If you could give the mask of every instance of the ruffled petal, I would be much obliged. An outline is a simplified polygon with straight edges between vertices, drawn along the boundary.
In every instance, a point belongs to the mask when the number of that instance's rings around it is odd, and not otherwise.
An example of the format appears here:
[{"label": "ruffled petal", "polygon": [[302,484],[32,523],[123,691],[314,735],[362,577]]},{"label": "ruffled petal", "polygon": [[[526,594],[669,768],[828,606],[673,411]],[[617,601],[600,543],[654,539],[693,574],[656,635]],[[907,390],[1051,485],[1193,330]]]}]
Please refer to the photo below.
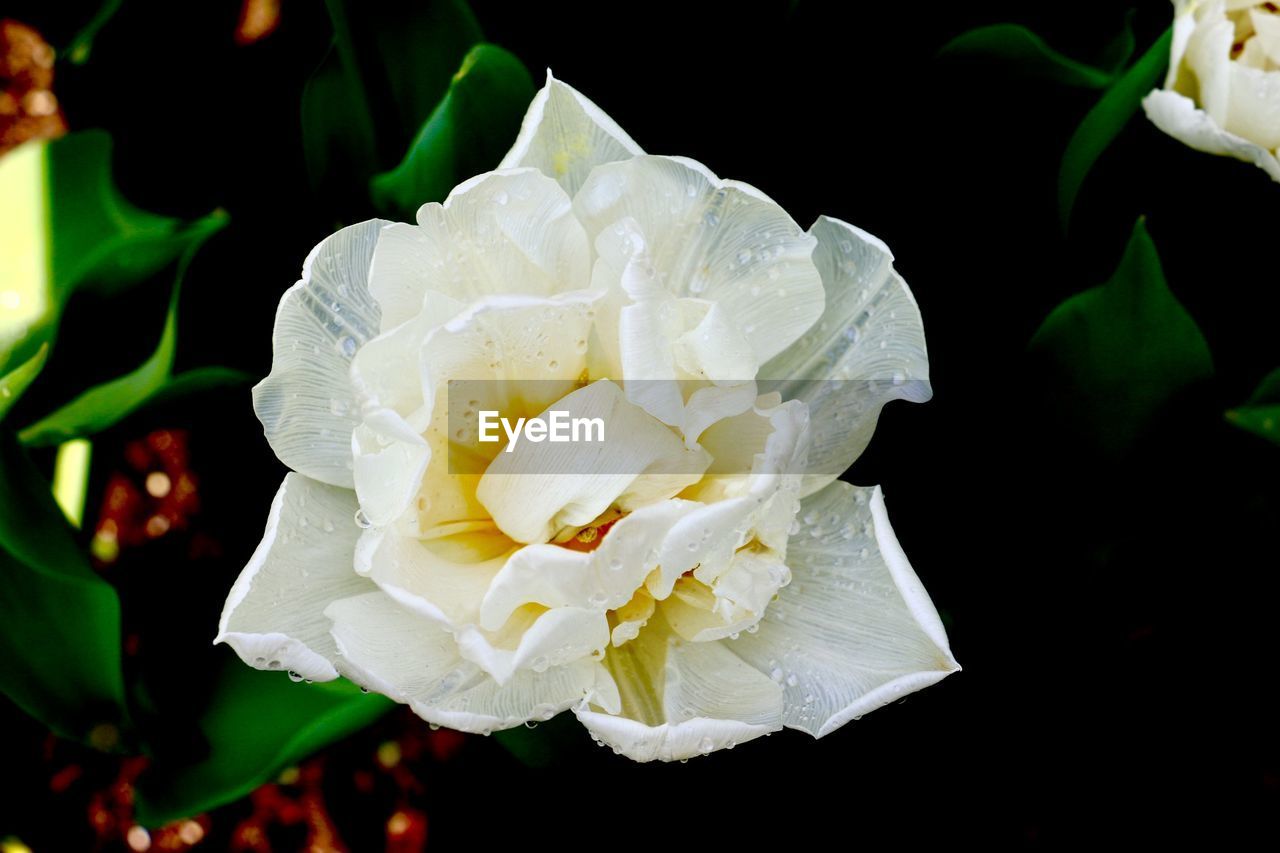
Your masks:
[{"label": "ruffled petal", "polygon": [[834,480],[852,464],[870,442],[882,407],[893,398],[922,403],[932,396],[922,320],[912,293],[893,267],[893,256],[882,241],[840,220],[821,216],[809,232],[818,240],[814,256],[827,295],[823,317],[791,347],[760,369],[761,389],[779,391],[784,399],[802,400],[810,409],[811,437],[805,493],[811,493]]},{"label": "ruffled petal", "polygon": [[276,312],[271,373],[253,389],[254,408],[273,450],[283,463],[315,480],[351,489],[352,485],[351,435],[360,418],[348,376],[350,361],[362,345],[377,334],[380,322],[379,308],[368,290],[369,265],[381,228],[389,222],[374,219],[339,230],[315,247],[304,264],[301,280],[285,293]]},{"label": "ruffled petal", "polygon": [[739,657],[783,686],[785,725],[822,737],[851,720],[959,671],[937,612],[909,564],[890,527],[880,489],[862,489],[837,481],[804,501],[801,510],[801,530],[791,538],[787,560],[794,578],[769,607],[756,633],[742,636],[730,646]]},{"label": "ruffled petal", "polygon": [[643,153],[640,147],[602,110],[576,90],[555,78],[548,70],[546,83],[531,102],[516,141],[501,163],[500,168],[523,166],[533,167],[557,181],[571,195],[577,192],[593,168],[604,163],[626,159]]},{"label": "ruffled petal", "polygon": [[[617,385],[604,379],[580,389],[555,402],[551,408],[569,418],[599,419],[604,425],[603,441],[535,442],[528,438],[515,440],[496,456],[479,481],[477,495],[501,530],[516,541],[532,543],[549,541],[565,529],[587,526],[614,504],[626,511],[671,496],[699,478],[708,461],[702,450],[688,450],[678,434],[627,401]],[[550,408],[539,415],[546,421]]]},{"label": "ruffled petal", "polygon": [[[821,278],[811,259],[814,243],[777,204],[749,185],[719,179],[703,166],[687,159],[645,155],[597,167],[574,198],[574,207],[610,271],[623,272],[618,260],[604,257],[601,241],[610,241],[619,228],[643,235],[643,246],[631,246],[633,252],[645,251],[661,286],[673,297],[702,299],[718,305],[749,344],[757,365],[765,362],[796,340],[822,314],[823,294]],[[751,375],[733,378],[749,381]]]},{"label": "ruffled petal", "polygon": [[353,554],[359,530],[354,520],[357,505],[354,493],[292,473],[287,475],[272,504],[264,537],[229,593],[221,618],[216,643],[228,643],[246,663],[259,669],[290,670],[312,680],[332,680],[339,675],[333,664],[337,650],[329,633],[330,621],[323,613],[330,602],[374,590],[372,583],[353,572]]},{"label": "ruffled petal", "polygon": [[1178,93],[1166,90],[1158,90],[1149,94],[1143,101],[1144,109],[1150,121],[1163,131],[1194,149],[1212,154],[1227,156],[1256,165],[1264,170],[1273,180],[1280,181],[1280,162],[1272,151],[1226,131],[1216,124],[1204,110],[1198,109],[1191,99]]},{"label": "ruffled petal", "polygon": [[723,642],[686,643],[673,638],[666,626],[655,618],[634,641],[609,649],[604,662],[615,682],[621,702],[619,713],[612,715],[593,703],[585,703],[574,711],[597,741],[636,761],[681,760],[733,746],[780,729],[782,722],[781,687],[740,660]]},{"label": "ruffled petal", "polygon": [[612,686],[600,675],[600,663],[588,658],[541,672],[522,671],[502,686],[473,663],[462,658],[452,635],[444,629],[405,610],[379,591],[334,602],[325,613],[333,621],[332,634],[341,655],[339,666],[344,676],[410,707],[427,722],[464,731],[483,733],[509,728],[530,720],[544,720],[585,700],[610,702]]}]

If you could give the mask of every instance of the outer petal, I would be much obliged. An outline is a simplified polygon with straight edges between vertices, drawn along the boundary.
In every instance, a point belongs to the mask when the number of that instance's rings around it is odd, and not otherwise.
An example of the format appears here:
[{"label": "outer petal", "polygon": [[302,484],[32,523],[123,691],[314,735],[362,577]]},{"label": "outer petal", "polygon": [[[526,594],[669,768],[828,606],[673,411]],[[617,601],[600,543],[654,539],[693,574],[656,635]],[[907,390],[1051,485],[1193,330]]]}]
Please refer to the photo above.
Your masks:
[{"label": "outer petal", "polygon": [[893,256],[885,244],[873,236],[836,218],[821,217],[809,231],[819,243],[813,255],[827,296],[823,316],[803,337],[761,369],[761,390],[778,390],[785,399],[800,399],[809,405],[812,437],[807,470],[814,474],[806,483],[806,495],[835,479],[855,461],[871,439],[882,406],[893,398],[921,402],[931,398],[927,356],[920,311],[908,287],[893,267]]},{"label": "outer petal", "polygon": [[1273,180],[1280,181],[1280,162],[1273,152],[1224,130],[1216,124],[1204,110],[1198,109],[1193,101],[1185,96],[1168,90],[1158,90],[1149,94],[1143,102],[1146,115],[1158,128],[1192,148],[1208,153],[1228,156],[1261,167]]},{"label": "outer petal", "polygon": [[554,78],[548,69],[546,84],[530,104],[516,142],[500,164],[500,168],[531,166],[558,181],[570,195],[576,193],[594,167],[600,164],[629,158],[643,153],[641,148],[602,110],[570,86]]},{"label": "outer petal", "polygon": [[429,203],[418,210],[416,226],[397,224],[388,228],[373,257],[370,287],[382,310],[382,329],[388,330],[418,315],[433,292],[467,303],[492,294],[545,296],[588,287],[590,272],[589,244],[582,228],[573,215],[569,196],[554,182],[533,169],[484,173],[457,186],[442,204]]},{"label": "outer petal", "polygon": [[944,628],[924,588],[912,570],[889,525],[880,488],[862,489],[837,481],[806,500],[801,509],[802,530],[792,537],[788,558],[794,579],[767,611],[756,634],[743,636],[730,647],[744,660],[784,686],[784,724],[822,737],[852,719],[938,681],[960,668],[951,654]]},{"label": "outer petal", "polygon": [[700,164],[690,160],[646,155],[597,167],[575,197],[574,207],[600,251],[620,228],[642,234],[650,261],[663,286],[674,296],[702,299],[719,304],[749,344],[760,365],[794,342],[822,314],[823,296],[821,279],[811,259],[815,240],[801,231],[783,209],[750,185],[721,180]]},{"label": "outer petal", "polygon": [[723,642],[683,643],[673,639],[660,620],[652,620],[635,640],[609,650],[604,661],[615,681],[621,701],[620,714],[611,714],[585,703],[574,712],[598,741],[637,761],[680,760],[734,746],[781,728],[781,690],[777,684],[741,661]]},{"label": "outer petal", "polygon": [[524,721],[545,719],[587,698],[610,703],[607,680],[603,697],[595,694],[600,664],[589,658],[539,673],[523,671],[501,686],[474,664],[460,657],[454,638],[444,629],[405,610],[380,592],[334,602],[325,613],[333,620],[332,634],[342,655],[339,665],[344,676],[407,705],[428,722],[465,731],[485,733],[518,725]]},{"label": "outer petal", "polygon": [[337,486],[352,488],[351,432],[360,420],[348,377],[349,363],[359,348],[379,331],[380,312],[368,289],[368,271],[379,231],[388,222],[374,219],[342,229],[317,245],[304,264],[301,280],[285,293],[278,307],[273,338],[273,371],[253,389],[254,406],[273,451],[285,464],[314,479]]},{"label": "outer petal", "polygon": [[264,538],[232,588],[222,614],[216,643],[229,643],[246,663],[259,669],[291,670],[311,680],[332,680],[339,674],[333,665],[337,650],[329,633],[330,622],[323,612],[332,601],[374,590],[373,584],[353,571],[353,554],[359,530],[353,519],[358,506],[354,493],[292,473],[287,475],[271,506]]}]

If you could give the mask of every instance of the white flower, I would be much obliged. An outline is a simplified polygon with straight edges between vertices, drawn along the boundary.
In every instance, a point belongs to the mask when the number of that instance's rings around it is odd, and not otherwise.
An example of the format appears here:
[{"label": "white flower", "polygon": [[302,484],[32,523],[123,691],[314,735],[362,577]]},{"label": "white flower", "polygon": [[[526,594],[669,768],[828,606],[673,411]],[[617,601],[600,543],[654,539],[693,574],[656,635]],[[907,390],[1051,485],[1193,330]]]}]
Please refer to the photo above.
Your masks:
[{"label": "white flower", "polygon": [[1163,131],[1198,150],[1228,156],[1254,164],[1265,170],[1274,180],[1280,181],[1280,160],[1276,159],[1280,143],[1280,10],[1275,3],[1249,0],[1175,0],[1175,17],[1169,70],[1164,89],[1152,92],[1142,103],[1150,120]]},{"label": "white flower", "polygon": [[[610,118],[572,88],[549,77],[500,169],[460,184],[444,203],[422,206],[415,225],[371,221],[345,228],[316,247],[277,311],[272,374],[255,389],[255,406],[275,453],[292,468],[274,501],[263,541],[229,595],[218,634],[250,665],[322,680],[342,675],[406,704],[431,723],[484,733],[572,710],[598,740],[637,760],[688,758],[791,726],[817,735],[958,670],[939,618],[889,527],[881,492],[833,481],[863,450],[887,399],[927,399],[927,363],[918,309],[883,242],[838,220],[823,218],[806,234],[770,198],[687,159],[646,155]],[[575,447],[572,464],[522,441],[511,454],[474,444],[471,473],[450,473],[449,380],[483,380],[463,417],[483,408],[534,416],[548,409],[609,416],[605,444]],[[866,380],[853,383],[783,381],[779,393],[759,393],[756,378]]]}]

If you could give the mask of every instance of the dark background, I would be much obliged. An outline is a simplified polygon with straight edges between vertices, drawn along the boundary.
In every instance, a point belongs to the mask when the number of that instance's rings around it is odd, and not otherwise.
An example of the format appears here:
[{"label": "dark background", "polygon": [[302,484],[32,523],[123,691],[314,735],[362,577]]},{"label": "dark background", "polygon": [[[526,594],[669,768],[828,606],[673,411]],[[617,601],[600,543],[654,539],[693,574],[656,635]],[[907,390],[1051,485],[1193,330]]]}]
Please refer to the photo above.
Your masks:
[{"label": "dark background", "polygon": [[[539,79],[545,66],[601,104],[647,151],[698,158],[718,174],[758,185],[804,225],[825,212],[884,238],[922,306],[936,398],[924,407],[893,403],[847,480],[884,486],[896,532],[944,619],[963,672],[816,742],[791,731],[686,764],[636,766],[578,738],[551,767],[528,769],[493,742],[472,738],[460,757],[425,774],[431,846],[448,851],[520,838],[538,845],[738,844],[776,837],[788,845],[833,848],[971,841],[996,846],[1189,840],[1276,845],[1280,779],[1275,722],[1277,543],[1280,515],[1280,451],[1223,419],[1280,361],[1280,278],[1274,258],[1280,189],[1256,168],[1190,151],[1137,116],[1084,183],[1069,239],[1057,225],[1056,175],[1064,144],[1098,94],[1016,77],[1016,71],[935,61],[939,46],[970,27],[1007,20],[1027,24],[1068,55],[1089,60],[1120,30],[1128,4],[1085,0],[1069,3],[511,3],[473,2],[487,39],[514,51]],[[301,156],[298,93],[329,42],[323,5],[285,0],[281,29],[253,46],[232,43],[238,3],[131,3],[97,40],[92,63],[60,74],[54,85],[72,128],[106,127],[116,139],[116,180],[135,204],[185,218],[225,207],[233,221],[196,259],[183,297],[179,368],[217,362],[266,375],[275,305],[311,247],[341,223],[367,218],[369,210],[332,211],[313,200]],[[1109,276],[1139,215],[1145,215],[1172,289],[1201,327],[1214,356],[1217,377],[1182,394],[1122,458],[1101,454],[1057,413],[1060,389],[1026,354],[1029,339],[1054,305]],[[204,521],[224,542],[224,555],[196,570],[152,557],[138,579],[152,630],[175,638],[142,665],[181,669],[184,690],[199,696],[201,672],[224,654],[207,649],[228,586],[251,552],[284,469],[269,452],[244,391],[157,418],[192,428],[193,463],[205,483]],[[14,830],[36,849],[75,849],[90,838],[39,783],[9,797]],[[133,367],[155,343],[152,331],[99,348],[90,332],[63,334],[80,382]],[[60,43],[85,20],[77,4],[15,3],[4,10]],[[1136,3],[1140,53],[1170,24],[1169,2]],[[40,775],[38,749],[5,745],[7,782]],[[386,815],[331,801],[345,824],[381,827]],[[163,298],[134,296],[142,330],[158,328]],[[17,732],[39,730],[9,707],[2,716]]]}]

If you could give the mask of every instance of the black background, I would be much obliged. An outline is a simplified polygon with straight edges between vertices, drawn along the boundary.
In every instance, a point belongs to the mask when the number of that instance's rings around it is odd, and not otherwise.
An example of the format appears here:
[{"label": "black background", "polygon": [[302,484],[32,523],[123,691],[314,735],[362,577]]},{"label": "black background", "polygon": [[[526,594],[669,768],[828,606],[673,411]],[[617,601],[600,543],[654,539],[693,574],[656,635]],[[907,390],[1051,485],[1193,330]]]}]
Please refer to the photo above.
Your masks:
[{"label": "black background", "polygon": [[[428,808],[434,849],[482,848],[509,838],[546,846],[734,844],[777,838],[790,846],[828,848],[973,841],[989,846],[1084,844],[1200,839],[1224,844],[1277,842],[1276,558],[1280,511],[1280,451],[1223,420],[1280,361],[1280,277],[1275,259],[1280,191],[1259,169],[1190,151],[1136,117],[1085,182],[1069,239],[1057,225],[1056,178],[1063,145],[1098,94],[1016,77],[1016,71],[936,62],[937,48],[969,27],[1006,20],[1028,24],[1063,52],[1088,60],[1120,30],[1127,4],[1114,2],[802,3],[473,3],[487,38],[515,52],[539,79],[545,66],[601,104],[648,152],[686,155],[766,191],[804,225],[825,213],[853,222],[887,241],[921,305],[936,397],[924,407],[893,403],[847,480],[884,486],[897,535],[945,620],[963,672],[818,741],[790,731],[685,764],[639,766],[585,744],[548,769],[525,769],[493,742],[478,742],[429,783]],[[275,305],[311,247],[339,224],[312,196],[301,159],[298,93],[329,41],[323,6],[288,0],[280,30],[259,44],[237,48],[231,41],[238,3],[130,3],[99,40],[90,64],[64,72],[54,84],[73,128],[106,127],[115,136],[117,181],[139,207],[186,217],[225,207],[233,224],[197,257],[183,300],[179,367],[221,362],[266,375]],[[1145,215],[1172,289],[1199,324],[1213,352],[1217,377],[1179,397],[1124,459],[1103,457],[1053,413],[1057,389],[1025,354],[1028,339],[1054,305],[1111,274],[1138,215]],[[176,416],[190,419],[209,521],[226,540],[226,560],[201,575],[170,565],[136,581],[153,620],[179,638],[146,665],[180,667],[184,689],[197,694],[225,591],[251,551],[284,468],[272,458],[244,392]],[[65,334],[61,375],[82,381],[132,368],[155,343],[152,331],[100,348],[88,331]],[[60,44],[85,18],[73,5],[19,3],[9,11]],[[23,838],[59,838],[38,790],[24,795]],[[1138,3],[1139,52],[1169,26],[1169,2]],[[157,329],[164,300],[138,295],[139,329]],[[154,602],[160,594],[183,604],[181,612]],[[372,214],[349,209],[344,223]]]}]

